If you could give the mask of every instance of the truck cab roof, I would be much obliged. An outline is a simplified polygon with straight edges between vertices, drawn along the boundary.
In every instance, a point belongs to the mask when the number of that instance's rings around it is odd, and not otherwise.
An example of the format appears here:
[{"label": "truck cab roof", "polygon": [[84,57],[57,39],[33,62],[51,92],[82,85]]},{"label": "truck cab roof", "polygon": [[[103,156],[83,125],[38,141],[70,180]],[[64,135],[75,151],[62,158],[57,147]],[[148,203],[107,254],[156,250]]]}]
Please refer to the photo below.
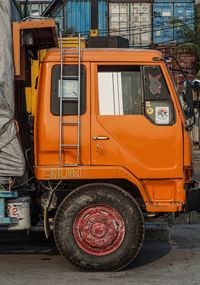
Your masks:
[{"label": "truck cab roof", "polygon": [[[81,55],[82,61],[97,62],[130,62],[130,61],[143,63],[159,61],[163,60],[163,56],[161,52],[155,50],[133,49],[122,49],[116,48],[118,49],[81,49]],[[44,59],[44,62],[60,62],[60,49],[58,48],[49,49]],[[65,48],[67,49],[63,49],[64,57],[65,55],[65,61],[77,61],[78,54],[76,55],[78,52],[78,50],[73,48]]]}]

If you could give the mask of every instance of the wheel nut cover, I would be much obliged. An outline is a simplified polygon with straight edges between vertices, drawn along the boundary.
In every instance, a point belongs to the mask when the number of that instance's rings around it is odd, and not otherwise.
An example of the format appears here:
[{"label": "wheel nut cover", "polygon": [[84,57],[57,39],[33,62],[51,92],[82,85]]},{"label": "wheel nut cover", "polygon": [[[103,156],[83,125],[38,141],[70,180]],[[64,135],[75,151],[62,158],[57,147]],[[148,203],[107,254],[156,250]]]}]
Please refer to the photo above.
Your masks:
[{"label": "wheel nut cover", "polygon": [[125,226],[124,221],[121,215],[113,208],[109,206],[105,205],[91,205],[80,212],[76,218],[73,225],[73,235],[76,242],[81,249],[85,252],[92,255],[99,256],[107,255],[112,253],[118,249],[122,243],[124,239],[125,231]]}]

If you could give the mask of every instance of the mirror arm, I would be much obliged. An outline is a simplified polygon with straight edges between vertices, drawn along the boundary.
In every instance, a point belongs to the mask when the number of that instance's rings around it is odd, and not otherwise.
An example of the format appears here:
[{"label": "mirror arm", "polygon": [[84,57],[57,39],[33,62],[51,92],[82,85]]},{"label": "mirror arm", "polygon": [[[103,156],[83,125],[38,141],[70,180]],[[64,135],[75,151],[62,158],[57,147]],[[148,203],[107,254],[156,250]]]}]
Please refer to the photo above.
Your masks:
[{"label": "mirror arm", "polygon": [[185,73],[177,59],[173,56],[171,55],[166,55],[164,58],[166,62],[167,60],[167,59],[171,58],[175,61],[179,68],[179,69],[183,75],[186,81],[188,81],[187,77],[186,72]]},{"label": "mirror arm", "polygon": [[187,131],[191,131],[193,127],[196,122],[196,116],[194,115],[193,117],[193,121],[190,125],[186,126],[185,127],[185,128]]}]

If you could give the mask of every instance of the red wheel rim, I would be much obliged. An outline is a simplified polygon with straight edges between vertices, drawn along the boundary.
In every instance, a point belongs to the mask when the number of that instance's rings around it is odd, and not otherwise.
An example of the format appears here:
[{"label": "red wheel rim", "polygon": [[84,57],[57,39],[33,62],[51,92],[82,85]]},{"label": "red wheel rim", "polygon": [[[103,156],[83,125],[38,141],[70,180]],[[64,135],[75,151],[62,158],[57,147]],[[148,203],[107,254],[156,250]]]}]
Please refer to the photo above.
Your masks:
[{"label": "red wheel rim", "polygon": [[124,239],[125,231],[125,226],[124,221],[121,215],[113,208],[109,206],[105,205],[91,205],[80,212],[76,218],[73,227],[73,232],[74,238],[79,247],[84,251],[92,255],[99,256],[107,255],[112,253],[118,249],[122,243]]}]

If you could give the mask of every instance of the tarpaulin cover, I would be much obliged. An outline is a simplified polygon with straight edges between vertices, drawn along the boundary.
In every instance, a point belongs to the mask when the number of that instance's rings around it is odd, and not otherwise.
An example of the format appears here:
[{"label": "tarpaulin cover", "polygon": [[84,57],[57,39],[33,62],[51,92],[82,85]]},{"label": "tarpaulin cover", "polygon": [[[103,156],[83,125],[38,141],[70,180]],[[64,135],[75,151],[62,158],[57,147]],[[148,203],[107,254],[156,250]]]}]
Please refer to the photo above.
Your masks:
[{"label": "tarpaulin cover", "polygon": [[15,108],[14,103],[14,69],[13,64],[12,41],[11,16],[11,8],[10,1],[6,0],[0,0],[0,179],[4,177],[17,176],[21,176],[24,174],[25,164],[24,154],[19,140],[17,136],[17,129],[16,124],[14,120],[14,112]]},{"label": "tarpaulin cover", "polygon": [[10,2],[11,6],[11,17],[12,21],[20,21],[21,18],[19,12],[17,8],[17,4],[15,0],[11,0]]}]

